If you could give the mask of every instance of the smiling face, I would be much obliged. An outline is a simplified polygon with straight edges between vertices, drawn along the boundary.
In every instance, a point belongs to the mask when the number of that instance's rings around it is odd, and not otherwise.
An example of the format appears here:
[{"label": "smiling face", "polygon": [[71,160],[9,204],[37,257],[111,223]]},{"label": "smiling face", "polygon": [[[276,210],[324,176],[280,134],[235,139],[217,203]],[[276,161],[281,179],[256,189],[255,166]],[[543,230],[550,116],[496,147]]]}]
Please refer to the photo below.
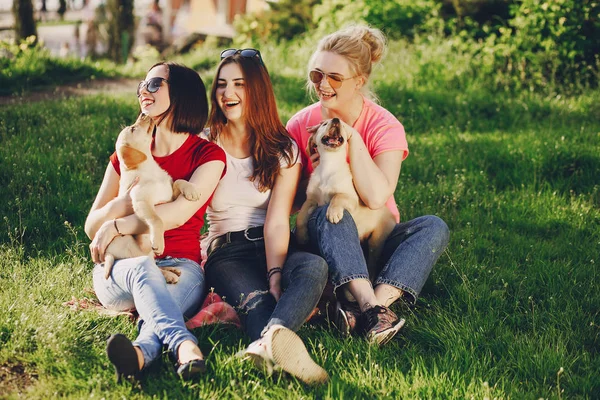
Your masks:
[{"label": "smiling face", "polygon": [[332,88],[329,82],[326,78],[317,83],[313,83],[314,88],[322,106],[334,110],[341,110],[350,105],[356,96],[361,96],[360,92],[363,82],[363,78],[355,74],[352,70],[348,61],[342,56],[332,52],[322,51],[315,55],[313,60],[312,69],[341,78],[343,81],[340,87],[336,89]]},{"label": "smiling face", "polygon": [[[149,92],[145,86],[141,91],[138,100],[141,108],[141,112],[155,119],[165,113],[170,107],[170,101],[169,84],[165,81],[161,81],[160,87],[156,92],[152,93]],[[169,75],[169,71],[167,65],[158,65],[150,70],[147,74],[145,79],[146,83],[150,78],[162,78],[168,81]]]},{"label": "smiling face", "polygon": [[217,81],[216,98],[217,102],[227,121],[239,121],[243,120],[246,95],[245,90],[245,83],[242,71],[240,67],[237,63],[230,63],[223,66],[220,71]]}]

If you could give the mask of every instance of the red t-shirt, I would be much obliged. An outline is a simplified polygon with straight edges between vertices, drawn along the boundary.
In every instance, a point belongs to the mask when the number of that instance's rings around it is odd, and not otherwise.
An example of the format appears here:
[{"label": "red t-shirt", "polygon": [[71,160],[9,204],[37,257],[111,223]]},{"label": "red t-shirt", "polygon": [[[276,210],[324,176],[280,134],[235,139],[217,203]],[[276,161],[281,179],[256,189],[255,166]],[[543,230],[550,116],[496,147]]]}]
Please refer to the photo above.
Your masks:
[{"label": "red t-shirt", "polygon": [[[223,150],[217,145],[195,135],[190,135],[180,148],[168,156],[162,157],[153,156],[154,160],[175,180],[180,179],[189,180],[196,169],[200,166],[211,161],[221,161],[226,165],[226,156]],[[177,258],[187,258],[200,263],[200,231],[204,223],[204,215],[211,198],[184,224],[177,228],[165,231],[165,250],[161,257],[171,256]],[[120,166],[116,152],[110,156],[110,160],[116,172],[120,175]],[[226,173],[224,169],[222,177]]]}]

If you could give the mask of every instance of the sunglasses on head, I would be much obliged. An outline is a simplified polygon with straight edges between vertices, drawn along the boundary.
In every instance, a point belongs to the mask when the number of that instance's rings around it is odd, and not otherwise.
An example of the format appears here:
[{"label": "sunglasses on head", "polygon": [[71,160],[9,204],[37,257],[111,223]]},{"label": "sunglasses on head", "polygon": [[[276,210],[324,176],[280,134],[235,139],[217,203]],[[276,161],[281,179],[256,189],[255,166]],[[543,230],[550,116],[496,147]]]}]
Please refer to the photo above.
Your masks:
[{"label": "sunglasses on head", "polygon": [[160,77],[155,77],[149,79],[145,81],[141,81],[138,86],[137,91],[137,97],[140,97],[141,93],[141,91],[145,89],[150,93],[155,93],[159,90],[162,85],[163,81],[168,83],[169,81],[167,79]]},{"label": "sunglasses on head", "polygon": [[252,58],[257,57],[262,64],[263,62],[260,51],[256,49],[251,48],[241,49],[237,49],[229,48],[231,49],[226,49],[221,52],[220,57],[221,60],[239,53],[242,57],[247,58]]},{"label": "sunglasses on head", "polygon": [[354,79],[356,76],[351,77],[347,78],[343,78],[341,75],[335,74],[328,74],[318,70],[311,70],[309,73],[309,80],[315,84],[318,84],[322,82],[325,77],[331,88],[336,89],[340,88],[345,80]]}]

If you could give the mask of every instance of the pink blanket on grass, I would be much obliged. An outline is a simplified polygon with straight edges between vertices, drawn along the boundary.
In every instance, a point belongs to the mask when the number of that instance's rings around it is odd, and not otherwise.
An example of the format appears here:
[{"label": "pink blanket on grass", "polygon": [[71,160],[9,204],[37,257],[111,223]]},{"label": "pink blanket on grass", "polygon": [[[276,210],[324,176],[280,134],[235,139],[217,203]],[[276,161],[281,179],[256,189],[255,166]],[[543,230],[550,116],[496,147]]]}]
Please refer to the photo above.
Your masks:
[{"label": "pink blanket on grass", "polygon": [[[234,308],[229,304],[223,301],[219,295],[211,291],[206,297],[199,312],[186,322],[186,328],[191,329],[206,325],[222,323],[227,324],[231,324],[239,328],[241,327],[241,322]],[[79,298],[72,296],[71,300],[63,303],[64,306],[68,306],[73,311],[84,310],[92,310],[104,315],[112,316],[127,315],[132,321],[136,320],[138,315],[135,310],[117,311],[106,309],[98,300],[93,290],[87,288],[86,292],[91,296]]]}]

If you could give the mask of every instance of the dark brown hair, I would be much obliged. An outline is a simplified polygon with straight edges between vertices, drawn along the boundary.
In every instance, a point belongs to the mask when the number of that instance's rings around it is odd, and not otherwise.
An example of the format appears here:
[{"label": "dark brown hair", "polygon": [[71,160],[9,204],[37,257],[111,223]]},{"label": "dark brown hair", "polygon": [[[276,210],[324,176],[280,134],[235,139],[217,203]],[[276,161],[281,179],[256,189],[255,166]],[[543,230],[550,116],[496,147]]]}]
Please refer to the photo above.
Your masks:
[{"label": "dark brown hair", "polygon": [[209,119],[210,133],[210,139],[214,141],[227,124],[227,120],[218,103],[216,94],[220,72],[224,65],[234,63],[239,65],[243,75],[246,98],[243,114],[250,132],[251,148],[254,170],[250,181],[257,182],[259,191],[263,192],[273,188],[275,180],[280,171],[280,157],[284,158],[288,165],[293,165],[293,141],[279,118],[272,84],[268,72],[259,57],[242,57],[239,53],[222,60],[217,69],[210,96],[211,100],[211,111]]},{"label": "dark brown hair", "polygon": [[168,82],[169,88],[170,106],[160,118],[157,124],[158,126],[170,113],[172,116],[170,130],[177,133],[188,133],[196,135],[200,133],[206,125],[208,117],[208,101],[206,95],[206,88],[199,74],[194,70],[183,65],[172,62],[161,62],[152,66],[149,71],[158,66],[163,65],[167,67],[168,71]]}]

